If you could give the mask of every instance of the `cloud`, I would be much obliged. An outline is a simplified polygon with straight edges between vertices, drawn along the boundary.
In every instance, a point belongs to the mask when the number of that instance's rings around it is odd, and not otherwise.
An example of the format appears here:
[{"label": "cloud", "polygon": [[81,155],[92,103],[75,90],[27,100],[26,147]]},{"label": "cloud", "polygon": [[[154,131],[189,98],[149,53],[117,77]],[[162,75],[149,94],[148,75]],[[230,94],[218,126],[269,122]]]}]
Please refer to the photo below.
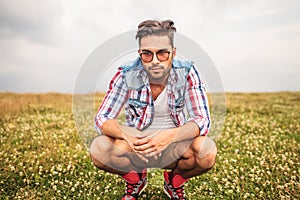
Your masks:
[{"label": "cloud", "polygon": [[60,19],[62,15],[62,3],[58,0],[49,1],[29,0],[24,1],[12,0],[0,0],[0,34],[1,38],[7,38],[24,37],[31,41],[38,42],[48,42],[53,38],[49,37],[55,28],[55,26]]},{"label": "cloud", "polygon": [[[12,0],[0,0],[0,90],[45,92],[46,91],[72,92],[74,83],[81,66],[92,51],[105,41],[118,34],[128,31],[135,30],[138,24],[145,19],[173,19],[178,32],[187,36],[199,44],[208,54],[216,65],[222,78],[226,90],[233,91],[250,91],[254,88],[258,90],[279,90],[300,89],[299,79],[294,74],[300,74],[300,65],[297,53],[300,51],[300,27],[299,4],[297,0],[279,1],[268,0],[264,1],[256,0],[249,2],[235,0],[213,1],[196,0],[184,1],[165,1],[157,0],[149,1],[121,0],[103,1],[93,0],[89,1],[71,0],[28,0],[24,1]],[[282,81],[281,85],[274,84],[279,76]],[[257,86],[253,87],[251,81],[254,76]],[[257,72],[264,73],[257,76]]]}]

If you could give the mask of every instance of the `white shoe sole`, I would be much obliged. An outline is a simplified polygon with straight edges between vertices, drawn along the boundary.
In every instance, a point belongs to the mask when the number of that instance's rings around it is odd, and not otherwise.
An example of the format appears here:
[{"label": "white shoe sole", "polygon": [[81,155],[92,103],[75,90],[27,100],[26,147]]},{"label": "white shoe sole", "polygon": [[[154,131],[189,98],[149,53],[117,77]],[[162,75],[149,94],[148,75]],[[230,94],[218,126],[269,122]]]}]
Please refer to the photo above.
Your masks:
[{"label": "white shoe sole", "polygon": [[139,195],[144,191],[148,184],[148,182],[147,180],[144,186],[140,192],[139,191]]},{"label": "white shoe sole", "polygon": [[170,195],[165,188],[164,186],[163,189],[166,195],[171,199],[171,196]]}]

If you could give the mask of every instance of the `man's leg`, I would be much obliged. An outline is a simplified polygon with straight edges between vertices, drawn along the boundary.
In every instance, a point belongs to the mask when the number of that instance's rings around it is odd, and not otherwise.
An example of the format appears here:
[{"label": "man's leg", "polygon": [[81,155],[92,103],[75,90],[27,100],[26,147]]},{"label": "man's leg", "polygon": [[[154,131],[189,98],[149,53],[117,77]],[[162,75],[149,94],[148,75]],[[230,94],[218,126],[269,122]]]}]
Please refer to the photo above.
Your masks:
[{"label": "man's leg", "polygon": [[[183,177],[185,178],[189,178],[200,175],[208,171],[214,166],[217,153],[217,148],[215,142],[207,136],[202,136],[204,137],[199,137],[195,138],[190,147],[186,152],[184,152],[180,159],[178,161],[177,166],[173,169],[173,173],[174,175],[179,174]],[[176,145],[175,151],[180,151],[180,143],[177,147]]]},{"label": "man's leg", "polygon": [[126,183],[125,195],[122,198],[122,200],[129,199],[134,200],[138,199],[138,195],[145,189],[147,184],[146,175],[146,170],[141,167],[137,167],[132,164],[130,157],[134,157],[136,155],[132,155],[131,150],[126,141],[112,138],[102,135],[95,138],[91,145],[90,150],[91,158],[94,165],[100,169],[115,174],[119,174],[125,179]]},{"label": "man's leg", "polygon": [[[177,161],[165,168],[173,170],[170,172],[164,172],[164,177],[165,181],[164,190],[170,198],[179,199],[185,199],[184,188],[184,184],[189,178],[200,175],[210,170],[214,165],[217,153],[217,148],[213,140],[208,137],[197,137],[190,143],[186,142],[178,143],[174,149],[174,153],[178,155],[182,155]],[[191,145],[187,148],[185,146],[190,144]],[[186,152],[182,153],[183,149]]]},{"label": "man's leg", "polygon": [[129,160],[129,155],[131,151],[129,146],[127,145],[126,141],[122,140],[114,139],[110,137],[104,135],[100,135],[94,139],[91,145],[90,150],[91,158],[94,165],[100,169],[114,174],[118,174],[122,176],[124,175],[133,169],[138,171],[138,168],[136,166],[132,165],[130,158]]}]

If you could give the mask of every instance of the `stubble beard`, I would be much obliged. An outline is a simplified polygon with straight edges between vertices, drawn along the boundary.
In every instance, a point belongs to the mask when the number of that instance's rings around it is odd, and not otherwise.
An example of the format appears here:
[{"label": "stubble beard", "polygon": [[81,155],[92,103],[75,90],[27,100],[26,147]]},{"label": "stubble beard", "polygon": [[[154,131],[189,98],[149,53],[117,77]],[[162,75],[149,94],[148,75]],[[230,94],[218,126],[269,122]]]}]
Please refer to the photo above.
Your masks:
[{"label": "stubble beard", "polygon": [[[150,83],[154,83],[164,85],[166,85],[168,77],[170,73],[170,68],[165,68],[165,67],[161,65],[153,64],[148,68],[147,72],[149,79]],[[161,71],[157,73],[156,73],[152,71],[153,68],[157,68]]]}]

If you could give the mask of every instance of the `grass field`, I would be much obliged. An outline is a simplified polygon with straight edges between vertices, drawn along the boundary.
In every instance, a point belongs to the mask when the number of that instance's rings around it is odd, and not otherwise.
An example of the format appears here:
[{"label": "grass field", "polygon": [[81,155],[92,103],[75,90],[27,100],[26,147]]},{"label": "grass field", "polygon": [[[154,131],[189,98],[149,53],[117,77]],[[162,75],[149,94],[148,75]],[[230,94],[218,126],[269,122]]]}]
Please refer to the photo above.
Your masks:
[{"label": "grass field", "polygon": [[[108,199],[112,200],[117,199],[124,193],[124,182],[120,177],[98,170],[92,165],[87,151],[78,136],[72,114],[72,96],[67,94],[26,94],[0,93],[0,159],[0,199]],[[222,135],[216,140],[219,150],[216,166],[205,175],[191,179],[187,184],[186,191],[190,199],[300,199],[300,93],[281,92],[283,93],[253,93],[249,94],[237,93],[227,94],[227,113]],[[163,182],[162,171],[158,169],[151,169],[148,175],[149,185],[141,196],[142,200],[168,199],[162,191]]]}]

